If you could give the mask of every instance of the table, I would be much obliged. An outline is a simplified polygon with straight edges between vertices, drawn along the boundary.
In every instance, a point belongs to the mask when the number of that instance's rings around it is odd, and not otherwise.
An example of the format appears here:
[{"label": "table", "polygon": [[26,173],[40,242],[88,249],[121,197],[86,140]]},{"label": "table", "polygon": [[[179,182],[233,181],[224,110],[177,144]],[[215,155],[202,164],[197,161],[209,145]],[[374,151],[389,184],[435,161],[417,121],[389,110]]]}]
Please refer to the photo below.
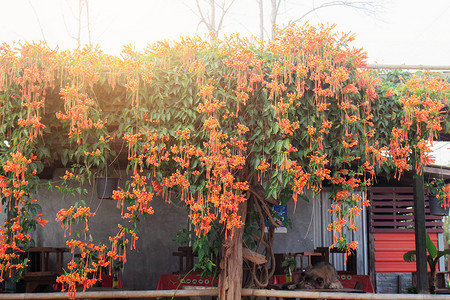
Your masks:
[{"label": "table", "polygon": [[203,278],[198,274],[182,275],[165,274],[161,275],[158,281],[157,290],[170,290],[181,289],[185,286],[197,286],[210,287],[215,286],[217,282],[212,280],[212,276],[208,276]]},{"label": "table", "polygon": [[[345,289],[355,289],[356,284],[358,283],[362,285],[362,291],[369,293],[374,293],[374,290],[372,285],[370,279],[369,275],[341,275],[340,274],[339,279]],[[286,275],[274,275],[273,278],[273,284],[281,285],[285,283],[286,283]]]}]

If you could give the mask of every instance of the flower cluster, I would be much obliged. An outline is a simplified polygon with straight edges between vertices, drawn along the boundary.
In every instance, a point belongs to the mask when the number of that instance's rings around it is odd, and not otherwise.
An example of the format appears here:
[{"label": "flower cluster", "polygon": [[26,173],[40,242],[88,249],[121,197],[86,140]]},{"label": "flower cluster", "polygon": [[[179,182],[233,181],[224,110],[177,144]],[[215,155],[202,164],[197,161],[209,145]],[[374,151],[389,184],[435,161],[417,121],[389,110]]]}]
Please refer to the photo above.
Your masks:
[{"label": "flower cluster", "polygon": [[88,218],[95,215],[95,213],[90,212],[90,208],[88,207],[77,206],[77,207],[72,206],[68,209],[62,209],[57,213],[56,217],[56,221],[61,222],[64,229],[65,230],[64,235],[66,238],[67,234],[67,230],[69,230],[69,235],[71,235],[72,227],[72,223],[82,218],[85,222],[85,226],[84,231],[89,231],[88,222]]},{"label": "flower cluster", "polygon": [[11,272],[14,270],[19,279],[27,267],[26,263],[20,254],[31,244],[31,238],[30,233],[37,223],[44,227],[48,221],[41,218],[42,214],[36,214],[36,200],[30,198],[30,192],[33,186],[31,182],[36,173],[36,170],[32,170],[31,165],[35,157],[28,158],[20,151],[7,154],[7,159],[2,155],[2,173],[6,175],[0,175],[0,194],[6,205],[9,216],[0,230],[0,281],[4,280],[6,276],[11,277]]},{"label": "flower cluster", "polygon": [[[105,244],[94,245],[91,240],[84,242],[76,240],[67,241],[67,246],[71,248],[72,258],[68,264],[66,273],[58,277],[56,281],[62,284],[62,291],[67,289],[69,299],[75,299],[76,288],[82,286],[84,291],[88,288],[94,286],[101,279],[102,269],[111,268],[110,260],[115,255],[111,252],[107,252],[107,248]],[[81,257],[78,260],[77,257]]]},{"label": "flower cluster", "polygon": [[401,94],[399,101],[403,109],[403,113],[401,117],[400,124],[392,128],[392,135],[389,153],[397,170],[396,176],[400,177],[400,175],[412,165],[416,169],[418,174],[421,174],[424,166],[434,162],[434,157],[431,156],[431,148],[433,140],[442,129],[442,124],[445,118],[446,95],[450,88],[450,84],[440,77],[434,76],[427,72],[423,77],[414,76],[407,80],[401,78],[402,82],[398,88]]},{"label": "flower cluster", "polygon": [[425,191],[430,194],[435,196],[439,201],[441,204],[441,206],[446,208],[449,206],[450,202],[450,184],[446,184],[444,180],[441,178],[435,179],[437,178],[432,178],[434,179],[425,184]]}]

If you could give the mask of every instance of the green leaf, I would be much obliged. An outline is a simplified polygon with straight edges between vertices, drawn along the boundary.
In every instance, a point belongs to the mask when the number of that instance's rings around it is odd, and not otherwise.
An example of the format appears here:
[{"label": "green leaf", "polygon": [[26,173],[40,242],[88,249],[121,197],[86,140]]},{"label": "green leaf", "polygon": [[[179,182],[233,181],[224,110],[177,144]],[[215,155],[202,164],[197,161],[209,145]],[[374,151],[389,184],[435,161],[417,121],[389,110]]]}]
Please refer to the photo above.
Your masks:
[{"label": "green leaf", "polygon": [[277,177],[279,173],[278,170],[279,169],[275,169],[272,173],[272,174],[271,178],[273,179]]},{"label": "green leaf", "polygon": [[446,255],[450,255],[450,249],[445,249],[447,250],[439,251],[438,250],[437,255],[436,258],[438,259],[443,256]]},{"label": "green leaf", "polygon": [[257,121],[258,126],[262,129],[263,127],[263,119],[262,118],[258,118]]},{"label": "green leaf", "polygon": [[279,140],[276,142],[275,149],[277,153],[280,153],[281,151],[281,149],[283,145],[283,140]]},{"label": "green leaf", "polygon": [[284,149],[289,150],[290,145],[290,141],[289,139],[285,139],[283,143]]},{"label": "green leaf", "polygon": [[300,196],[304,201],[309,202],[310,202],[310,199],[304,194],[300,195]]},{"label": "green leaf", "polygon": [[70,150],[66,149],[62,149],[61,154],[61,164],[62,162],[63,166],[67,166],[67,164],[69,160],[68,151]]},{"label": "green leaf", "polygon": [[409,262],[414,262],[415,260],[416,255],[416,251],[414,250],[406,252],[403,256],[404,261]]},{"label": "green leaf", "polygon": [[434,258],[435,258],[437,254],[437,250],[435,245],[434,244],[431,240],[431,239],[428,233],[426,235],[426,246],[430,256]]}]

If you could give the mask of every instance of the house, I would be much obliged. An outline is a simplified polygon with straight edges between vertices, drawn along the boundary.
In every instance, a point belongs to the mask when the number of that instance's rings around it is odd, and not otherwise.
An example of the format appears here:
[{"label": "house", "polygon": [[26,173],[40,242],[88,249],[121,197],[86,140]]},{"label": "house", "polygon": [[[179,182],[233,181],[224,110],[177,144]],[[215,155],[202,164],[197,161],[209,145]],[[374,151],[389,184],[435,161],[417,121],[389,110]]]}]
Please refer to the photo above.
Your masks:
[{"label": "house", "polygon": [[[416,272],[416,264],[403,261],[403,253],[415,249],[413,193],[411,174],[407,173],[400,182],[394,181],[386,181],[381,176],[377,185],[369,189],[367,193],[362,195],[370,200],[371,206],[366,208],[356,220],[358,231],[346,233],[358,242],[357,259],[357,274],[365,274],[370,276],[377,293],[406,293],[408,288],[412,286],[412,272]],[[327,225],[331,220],[331,216],[328,210],[330,206],[329,192],[325,190],[314,199],[313,209],[314,239],[314,248],[333,244],[332,232],[327,231]],[[428,199],[425,199],[426,223],[426,230],[439,250],[445,249],[444,239],[443,216],[430,215]],[[450,168],[442,166],[429,166],[424,169],[425,178],[450,178]],[[332,255],[332,262],[339,271],[345,269],[343,255]],[[443,257],[439,265],[439,270],[446,270]]]}]

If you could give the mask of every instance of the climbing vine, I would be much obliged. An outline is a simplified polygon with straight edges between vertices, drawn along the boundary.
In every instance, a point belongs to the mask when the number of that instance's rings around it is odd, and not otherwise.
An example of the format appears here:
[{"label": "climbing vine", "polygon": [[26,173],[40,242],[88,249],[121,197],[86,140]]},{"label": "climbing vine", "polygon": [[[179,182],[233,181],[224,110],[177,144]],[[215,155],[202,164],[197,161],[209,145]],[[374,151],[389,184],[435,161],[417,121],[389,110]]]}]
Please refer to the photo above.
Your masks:
[{"label": "climbing vine", "polygon": [[[430,73],[403,79],[394,84],[365,68],[365,52],[351,47],[352,35],[335,33],[333,26],[314,27],[307,24],[300,27],[293,25],[281,31],[273,41],[262,43],[233,35],[223,40],[205,41],[199,38],[184,38],[177,42],[158,42],[139,52],[126,45],[121,57],[106,55],[97,47],[86,47],[69,51],[52,50],[43,43],[0,46],[0,142],[2,167],[0,181],[2,204],[10,216],[1,231],[0,250],[1,280],[12,270],[23,272],[27,262],[20,260],[20,254],[32,243],[29,233],[37,224],[46,225],[39,215],[35,195],[39,182],[37,175],[45,165],[60,161],[67,169],[57,189],[63,193],[78,193],[81,199],[56,215],[73,256],[66,273],[58,278],[73,299],[77,285],[89,288],[101,279],[102,270],[111,270],[114,261],[125,264],[127,251],[134,249],[139,235],[137,224],[140,216],[153,214],[152,201],[157,195],[170,202],[172,197],[180,197],[190,209],[190,218],[199,239],[214,228],[214,236],[222,242],[222,262],[207,261],[206,267],[211,271],[213,265],[227,273],[225,266],[231,259],[229,248],[234,235],[245,226],[255,226],[245,232],[246,245],[270,259],[274,228],[280,225],[272,219],[272,208],[284,197],[299,205],[297,199],[309,190],[318,195],[326,185],[331,185],[333,223],[327,228],[334,233],[334,245],[349,250],[357,248],[357,241],[350,241],[345,230],[356,230],[354,219],[369,202],[359,193],[372,185],[378,172],[394,170],[397,179],[410,167],[422,172],[424,166],[432,162],[430,146],[439,133],[449,133],[448,105],[449,83],[440,77]],[[110,246],[91,240],[88,223],[95,215],[85,203],[86,187],[100,173],[108,174],[117,156],[116,143],[123,143],[127,149],[127,168],[130,178],[125,187],[115,191],[113,196],[121,213],[116,236],[110,236]],[[264,272],[253,272],[249,285],[265,286],[271,274],[266,263]],[[72,224],[83,222],[84,239],[71,238]],[[269,225],[268,233],[263,233],[266,221]]]}]

